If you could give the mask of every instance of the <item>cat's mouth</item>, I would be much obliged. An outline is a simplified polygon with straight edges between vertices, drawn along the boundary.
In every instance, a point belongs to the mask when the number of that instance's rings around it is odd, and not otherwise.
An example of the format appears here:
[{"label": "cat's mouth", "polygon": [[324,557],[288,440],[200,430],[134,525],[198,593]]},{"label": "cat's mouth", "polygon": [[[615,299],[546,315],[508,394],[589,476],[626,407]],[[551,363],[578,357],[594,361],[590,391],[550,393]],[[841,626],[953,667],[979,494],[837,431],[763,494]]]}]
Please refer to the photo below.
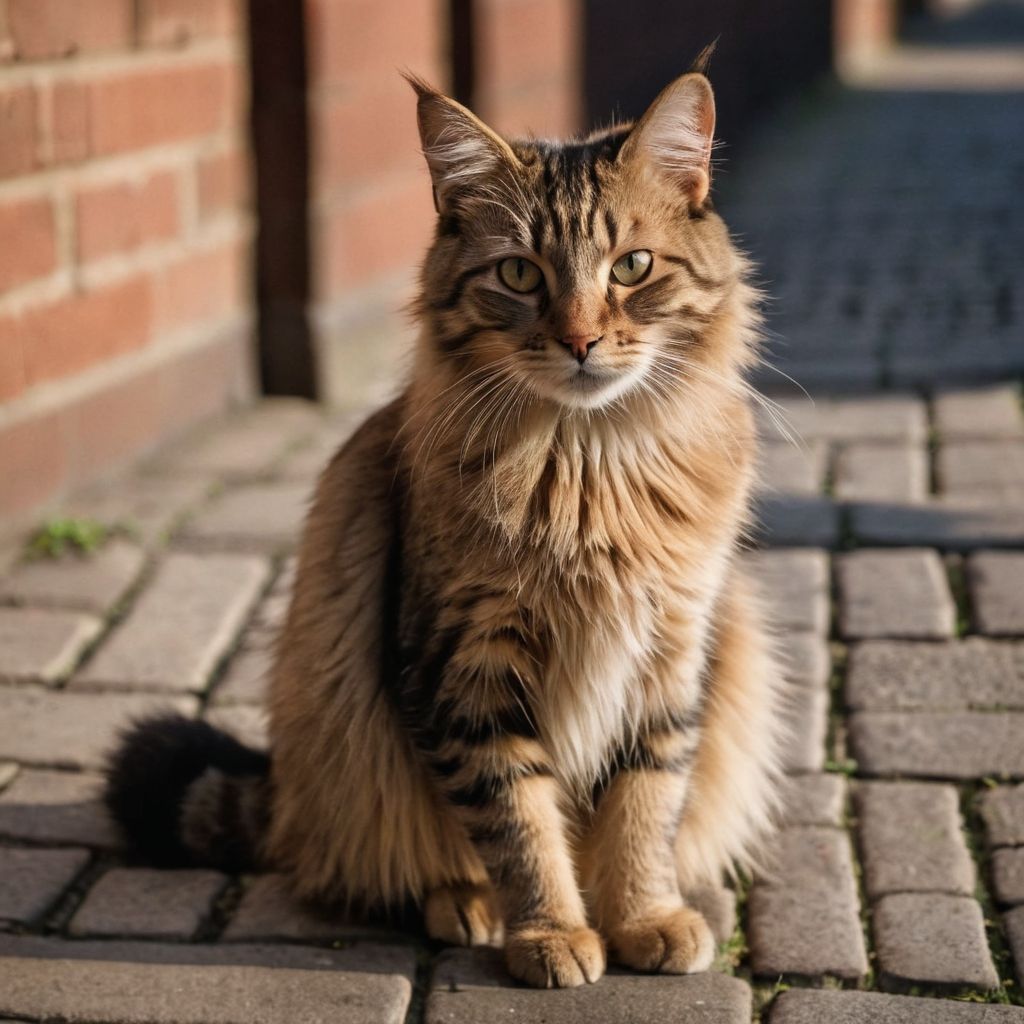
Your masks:
[{"label": "cat's mouth", "polygon": [[568,378],[563,393],[563,401],[572,406],[591,409],[599,407],[613,400],[630,387],[637,375],[633,372],[624,372],[604,369],[600,370],[579,366]]}]

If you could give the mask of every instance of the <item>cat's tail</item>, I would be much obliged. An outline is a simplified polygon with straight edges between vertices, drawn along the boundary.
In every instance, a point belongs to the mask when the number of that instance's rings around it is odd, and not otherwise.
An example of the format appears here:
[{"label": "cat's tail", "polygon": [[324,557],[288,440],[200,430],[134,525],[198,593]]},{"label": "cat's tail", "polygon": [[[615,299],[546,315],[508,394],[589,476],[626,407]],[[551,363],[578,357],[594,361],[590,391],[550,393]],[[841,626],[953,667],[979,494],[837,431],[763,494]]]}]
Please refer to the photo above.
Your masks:
[{"label": "cat's tail", "polygon": [[108,762],[105,804],[134,852],[152,864],[165,867],[208,866],[235,872],[261,867],[260,851],[269,813],[269,756],[246,746],[227,733],[201,721],[172,713],[141,719],[125,730]]}]

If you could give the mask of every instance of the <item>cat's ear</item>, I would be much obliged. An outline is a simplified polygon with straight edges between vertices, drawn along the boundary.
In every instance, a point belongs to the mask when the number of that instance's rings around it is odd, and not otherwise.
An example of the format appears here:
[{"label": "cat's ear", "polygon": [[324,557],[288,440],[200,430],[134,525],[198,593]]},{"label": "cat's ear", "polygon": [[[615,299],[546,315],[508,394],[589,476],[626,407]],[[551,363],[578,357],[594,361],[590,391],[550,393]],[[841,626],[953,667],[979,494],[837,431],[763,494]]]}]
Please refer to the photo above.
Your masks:
[{"label": "cat's ear", "polygon": [[422,146],[433,184],[436,207],[441,214],[451,209],[461,197],[468,196],[503,169],[515,167],[519,162],[509,145],[465,107],[440,93],[418,78],[405,75],[418,96],[417,117]]},{"label": "cat's ear", "polygon": [[663,174],[687,194],[695,207],[701,205],[707,197],[710,186],[710,162],[715,123],[715,107],[713,93],[708,79],[702,73],[689,73],[677,79],[662,91],[632,130],[618,155],[621,163],[642,160]]}]

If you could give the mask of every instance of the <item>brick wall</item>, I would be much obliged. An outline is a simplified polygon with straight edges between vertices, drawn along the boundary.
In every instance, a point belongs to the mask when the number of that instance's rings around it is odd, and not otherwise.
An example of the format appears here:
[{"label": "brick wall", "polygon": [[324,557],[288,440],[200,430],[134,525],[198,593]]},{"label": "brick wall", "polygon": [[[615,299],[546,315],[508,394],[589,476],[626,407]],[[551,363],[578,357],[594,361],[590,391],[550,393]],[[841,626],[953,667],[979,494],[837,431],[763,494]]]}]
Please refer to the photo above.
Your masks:
[{"label": "brick wall", "polygon": [[474,75],[472,106],[497,130],[510,135],[526,133],[556,137],[574,134],[582,128],[582,97],[580,85],[583,32],[583,0],[476,0],[473,19]]},{"label": "brick wall", "polygon": [[248,393],[250,215],[248,211],[248,161],[244,130],[247,90],[240,0],[0,0],[0,519],[14,518],[137,456],[157,441]]},{"label": "brick wall", "polygon": [[398,72],[405,68],[447,88],[448,4],[439,0],[305,0],[310,148],[309,230],[311,255],[310,322],[318,366],[321,397],[334,402],[363,401],[375,388],[385,392],[410,346],[410,327],[400,308],[410,296],[415,269],[430,238],[434,217],[429,179],[419,149],[413,92]]}]

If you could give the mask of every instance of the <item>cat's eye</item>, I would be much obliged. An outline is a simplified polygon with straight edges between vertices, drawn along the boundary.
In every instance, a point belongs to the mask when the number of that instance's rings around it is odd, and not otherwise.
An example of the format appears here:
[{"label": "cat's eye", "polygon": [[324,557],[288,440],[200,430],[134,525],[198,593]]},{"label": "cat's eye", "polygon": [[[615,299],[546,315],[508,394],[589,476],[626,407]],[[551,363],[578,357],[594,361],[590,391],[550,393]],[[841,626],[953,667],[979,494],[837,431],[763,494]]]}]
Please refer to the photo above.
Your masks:
[{"label": "cat's eye", "polygon": [[541,284],[543,277],[542,272],[536,264],[522,257],[513,257],[502,260],[498,265],[498,272],[502,282],[514,291],[521,293],[528,293],[533,291]]},{"label": "cat's eye", "polygon": [[653,257],[651,252],[646,250],[636,250],[622,257],[612,266],[611,273],[615,281],[622,285],[629,286],[636,285],[646,278],[650,271],[653,263]]}]

